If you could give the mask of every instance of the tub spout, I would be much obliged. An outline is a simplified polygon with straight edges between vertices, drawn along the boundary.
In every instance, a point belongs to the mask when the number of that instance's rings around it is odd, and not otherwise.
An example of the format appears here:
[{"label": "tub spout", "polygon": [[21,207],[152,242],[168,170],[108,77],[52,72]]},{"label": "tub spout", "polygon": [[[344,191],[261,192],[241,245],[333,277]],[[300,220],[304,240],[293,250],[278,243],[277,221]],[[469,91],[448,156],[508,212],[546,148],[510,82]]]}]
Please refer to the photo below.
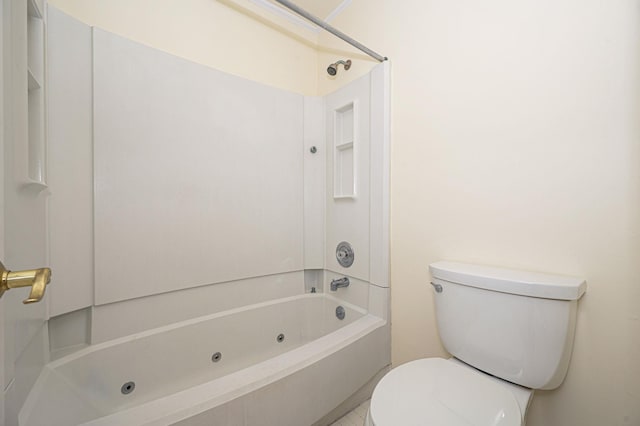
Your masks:
[{"label": "tub spout", "polygon": [[349,286],[350,282],[348,277],[344,277],[337,279],[333,279],[330,284],[330,287],[331,291],[336,291],[338,288],[347,287]]}]

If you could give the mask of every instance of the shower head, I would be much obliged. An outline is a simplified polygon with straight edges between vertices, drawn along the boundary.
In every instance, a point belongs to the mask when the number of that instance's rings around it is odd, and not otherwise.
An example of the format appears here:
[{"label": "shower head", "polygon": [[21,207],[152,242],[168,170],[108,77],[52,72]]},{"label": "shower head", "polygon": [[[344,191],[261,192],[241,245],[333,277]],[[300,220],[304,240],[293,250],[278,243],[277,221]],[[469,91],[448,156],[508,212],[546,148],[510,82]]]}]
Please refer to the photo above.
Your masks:
[{"label": "shower head", "polygon": [[339,63],[343,65],[345,70],[349,70],[351,66],[351,60],[345,60],[347,61],[340,60],[330,65],[329,65],[327,69],[327,73],[331,76],[335,76],[337,73]]}]

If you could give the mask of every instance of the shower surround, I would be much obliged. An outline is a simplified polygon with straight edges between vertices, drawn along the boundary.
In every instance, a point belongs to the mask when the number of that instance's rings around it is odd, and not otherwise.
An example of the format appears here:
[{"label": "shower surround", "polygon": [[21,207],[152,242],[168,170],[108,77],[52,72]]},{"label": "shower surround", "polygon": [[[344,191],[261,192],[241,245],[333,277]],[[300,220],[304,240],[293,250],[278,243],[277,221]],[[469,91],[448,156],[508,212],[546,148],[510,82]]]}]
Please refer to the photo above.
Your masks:
[{"label": "shower surround", "polygon": [[[242,79],[176,57],[79,22],[49,6],[49,141],[51,198],[50,202],[51,262],[57,281],[51,287],[50,337],[55,359],[44,370],[20,414],[21,424],[30,425],[61,415],[61,424],[195,424],[227,418],[231,424],[260,424],[260,419],[271,419],[276,424],[303,424],[330,421],[365,399],[376,376],[389,365],[389,159],[388,62],[376,66],[371,73],[324,97],[306,97]],[[348,241],[355,251],[354,264],[346,269],[336,261],[336,245]],[[330,292],[330,281],[348,276],[350,286]],[[56,412],[60,407],[76,407],[79,418],[65,418],[76,411]],[[345,308],[346,318],[340,321],[334,313],[338,306]],[[137,385],[123,392],[129,380]]]}]

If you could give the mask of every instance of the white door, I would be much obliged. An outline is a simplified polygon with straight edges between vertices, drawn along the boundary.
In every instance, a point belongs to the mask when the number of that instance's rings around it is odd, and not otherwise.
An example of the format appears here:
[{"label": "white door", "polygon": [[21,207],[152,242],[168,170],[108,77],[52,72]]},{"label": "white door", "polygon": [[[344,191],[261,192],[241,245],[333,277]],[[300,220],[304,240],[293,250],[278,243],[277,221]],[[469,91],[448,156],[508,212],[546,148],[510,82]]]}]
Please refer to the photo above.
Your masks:
[{"label": "white door", "polygon": [[[38,22],[31,19],[34,13],[33,3],[26,0],[0,0],[0,17],[1,21],[0,42],[0,156],[0,259],[7,269],[15,271],[47,266],[47,229],[46,202],[47,192],[44,185],[24,178],[34,175],[28,169],[35,159],[28,156],[35,153],[28,136],[44,135],[44,62],[36,63],[30,77],[27,70],[28,62],[33,69],[33,56],[44,52],[34,52],[32,48],[40,43],[43,47],[44,21]],[[0,424],[12,426],[17,424],[19,410],[48,356],[47,339],[45,320],[47,313],[46,298],[40,302],[26,305],[21,302],[29,295],[29,288],[7,290],[0,300],[0,377],[3,388],[0,394]],[[42,151],[39,160],[44,161],[45,157]],[[33,119],[38,121],[34,127]]]},{"label": "white door", "polygon": [[[4,138],[5,126],[4,105],[5,101],[4,94],[4,87],[5,83],[4,78],[5,50],[4,46],[6,25],[5,24],[5,10],[4,0],[0,0],[0,22],[2,25],[2,30],[0,30],[0,122],[0,167],[3,171],[0,174],[0,259],[4,259],[4,208],[5,204],[4,199]],[[4,361],[5,357],[4,340],[4,300],[0,298],[0,384],[4,385]],[[0,393],[0,423],[4,424],[5,415],[4,412],[4,387]]]}]

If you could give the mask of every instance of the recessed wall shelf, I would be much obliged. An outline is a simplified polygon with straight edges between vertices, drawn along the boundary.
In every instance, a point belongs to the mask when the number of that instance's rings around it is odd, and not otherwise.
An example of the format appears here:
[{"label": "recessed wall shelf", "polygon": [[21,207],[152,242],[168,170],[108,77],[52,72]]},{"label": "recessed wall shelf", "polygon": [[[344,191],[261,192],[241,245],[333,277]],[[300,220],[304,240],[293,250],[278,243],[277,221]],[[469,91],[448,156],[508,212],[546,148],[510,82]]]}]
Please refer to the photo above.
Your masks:
[{"label": "recessed wall shelf", "polygon": [[26,157],[23,162],[25,170],[19,170],[20,180],[25,185],[39,189],[46,189],[46,130],[45,95],[45,26],[42,0],[27,0],[27,68],[28,110],[27,146],[24,150]]},{"label": "recessed wall shelf", "polygon": [[356,189],[355,172],[356,168],[354,151],[356,147],[355,122],[355,111],[356,107],[355,103],[350,103],[334,111],[334,173],[334,198],[355,198],[356,194]]}]

